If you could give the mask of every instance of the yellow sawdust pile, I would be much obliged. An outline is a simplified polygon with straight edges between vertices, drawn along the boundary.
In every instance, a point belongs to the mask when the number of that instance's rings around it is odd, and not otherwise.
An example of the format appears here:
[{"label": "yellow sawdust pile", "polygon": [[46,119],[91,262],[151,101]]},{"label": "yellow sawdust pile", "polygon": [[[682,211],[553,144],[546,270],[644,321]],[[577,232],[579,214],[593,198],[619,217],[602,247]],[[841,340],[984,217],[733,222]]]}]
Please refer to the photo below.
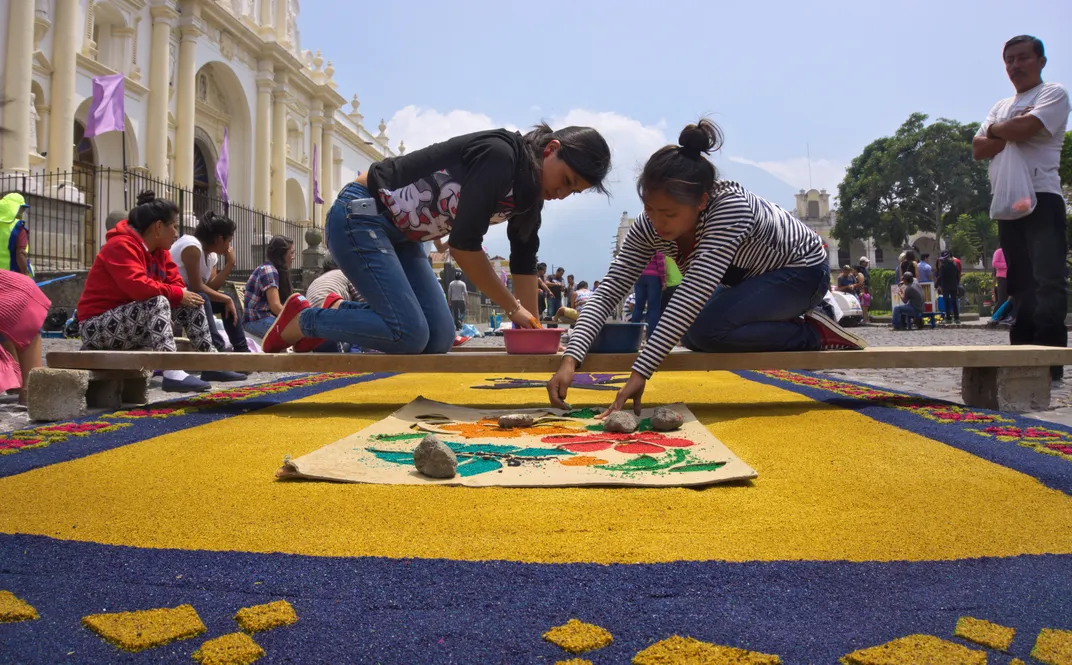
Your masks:
[{"label": "yellow sawdust pile", "polygon": [[14,622],[38,619],[38,614],[35,608],[8,591],[0,591],[0,623],[10,622]]},{"label": "yellow sawdust pile", "polygon": [[592,665],[594,664],[590,661],[584,659],[576,658],[568,660],[555,662],[555,665]]},{"label": "yellow sawdust pile", "polygon": [[292,606],[285,599],[274,602],[243,608],[238,611],[234,618],[241,628],[248,633],[252,633],[292,624],[298,620],[298,616]]},{"label": "yellow sawdust pile", "polygon": [[917,634],[896,639],[884,644],[850,653],[839,660],[842,665],[904,665],[908,663],[915,665],[986,665],[986,652],[971,649],[934,636]]},{"label": "yellow sawdust pile", "polygon": [[545,633],[542,638],[571,653],[580,653],[605,647],[613,642],[613,638],[610,632],[598,626],[582,622],[576,619],[570,619],[566,624],[553,628]]},{"label": "yellow sawdust pile", "polygon": [[958,621],[953,635],[974,642],[983,646],[1002,651],[1007,651],[1015,635],[1015,628],[1006,627],[995,623],[970,617],[961,617]]},{"label": "yellow sawdust pile", "polygon": [[109,642],[125,650],[133,652],[163,645],[169,642],[199,635],[207,630],[194,608],[190,605],[186,604],[173,608],[164,608],[130,612],[90,615],[83,617],[82,622],[85,626]]},{"label": "yellow sawdust pile", "polygon": [[632,665],[780,665],[782,661],[779,656],[750,651],[726,646],[720,646],[685,637],[675,635],[650,646],[635,655],[632,661]]},{"label": "yellow sawdust pile", "polygon": [[1034,647],[1031,653],[1032,658],[1048,665],[1072,665],[1072,630],[1043,629],[1038,636]]},{"label": "yellow sawdust pile", "polygon": [[265,651],[250,637],[244,633],[232,633],[206,641],[200,648],[192,654],[193,659],[204,665],[249,665],[265,655]]}]

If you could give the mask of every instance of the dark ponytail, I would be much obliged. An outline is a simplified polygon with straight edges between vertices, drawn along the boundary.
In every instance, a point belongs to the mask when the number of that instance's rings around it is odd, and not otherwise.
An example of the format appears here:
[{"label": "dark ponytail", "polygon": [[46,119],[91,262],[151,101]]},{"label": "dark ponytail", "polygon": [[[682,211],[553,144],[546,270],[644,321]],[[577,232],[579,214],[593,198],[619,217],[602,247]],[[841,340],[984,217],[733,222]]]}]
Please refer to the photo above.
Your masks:
[{"label": "dark ponytail", "polygon": [[602,182],[610,170],[611,162],[610,148],[606,141],[598,131],[590,127],[570,126],[554,131],[545,123],[541,122],[523,137],[530,164],[530,170],[537,182],[542,168],[543,152],[549,142],[557,139],[560,144],[557,156],[590,185],[593,190],[603,194],[610,194]]},{"label": "dark ponytail", "polygon": [[179,207],[173,202],[166,199],[158,199],[152,190],[144,190],[137,196],[135,208],[128,213],[127,220],[130,227],[143,234],[155,223],[159,221],[167,225],[173,224],[177,220],[179,213]]},{"label": "dark ponytail", "polygon": [[211,245],[219,238],[233,238],[236,232],[236,223],[227,217],[208,209],[204,214],[196,226],[193,234],[204,247]]},{"label": "dark ponytail", "polygon": [[718,176],[716,168],[705,156],[721,148],[723,141],[722,132],[713,122],[705,118],[684,128],[678,139],[679,145],[663,147],[650,157],[644,167],[637,184],[637,193],[643,201],[646,193],[662,191],[679,203],[698,206],[704,195],[713,192]]},{"label": "dark ponytail", "polygon": [[277,235],[272,237],[266,249],[266,257],[268,262],[276,268],[279,274],[279,296],[280,302],[284,302],[293,292],[291,277],[291,268],[286,259],[287,252],[295,243],[285,236]]}]

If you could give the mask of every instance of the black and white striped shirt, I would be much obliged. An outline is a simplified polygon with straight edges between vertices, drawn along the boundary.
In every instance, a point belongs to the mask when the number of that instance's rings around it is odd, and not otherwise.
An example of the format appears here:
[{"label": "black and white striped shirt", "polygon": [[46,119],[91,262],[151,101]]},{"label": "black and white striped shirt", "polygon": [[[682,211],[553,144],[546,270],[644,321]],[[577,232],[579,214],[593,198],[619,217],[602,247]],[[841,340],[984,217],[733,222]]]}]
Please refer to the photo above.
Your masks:
[{"label": "black and white striped shirt", "polygon": [[684,257],[676,242],[660,239],[647,216],[642,213],[629,230],[621,248],[604,279],[587,303],[572,333],[565,354],[581,363],[604,323],[627,296],[656,250],[674,258],[683,274],[683,281],[672,297],[653,334],[632,368],[648,379],[690,327],[719,284],[734,286],[746,279],[786,267],[808,267],[825,264],[827,254],[819,235],[784,209],[759,197],[733,182],[719,181],[698,221],[694,251]]}]

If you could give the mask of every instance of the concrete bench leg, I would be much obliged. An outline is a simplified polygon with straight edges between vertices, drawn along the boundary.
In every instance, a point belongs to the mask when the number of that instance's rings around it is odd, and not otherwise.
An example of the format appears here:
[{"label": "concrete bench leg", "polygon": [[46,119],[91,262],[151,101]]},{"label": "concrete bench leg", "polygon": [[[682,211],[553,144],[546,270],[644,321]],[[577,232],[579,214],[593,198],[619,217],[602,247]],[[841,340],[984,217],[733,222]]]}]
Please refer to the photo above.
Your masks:
[{"label": "concrete bench leg", "polygon": [[1038,367],[965,367],[962,371],[962,397],[965,405],[1006,412],[1021,413],[1049,409],[1051,394],[1050,368],[1045,366]]},{"label": "concrete bench leg", "polygon": [[148,402],[149,382],[152,376],[152,372],[134,370],[128,371],[106,370],[100,370],[91,372],[86,398],[88,406],[95,408],[118,409],[123,403],[144,404]]},{"label": "concrete bench leg", "polygon": [[90,371],[80,370],[57,369],[44,367],[31,370],[27,380],[28,413],[31,419],[37,421],[51,421],[66,420],[80,417],[86,414],[87,407],[86,396],[89,385]]}]

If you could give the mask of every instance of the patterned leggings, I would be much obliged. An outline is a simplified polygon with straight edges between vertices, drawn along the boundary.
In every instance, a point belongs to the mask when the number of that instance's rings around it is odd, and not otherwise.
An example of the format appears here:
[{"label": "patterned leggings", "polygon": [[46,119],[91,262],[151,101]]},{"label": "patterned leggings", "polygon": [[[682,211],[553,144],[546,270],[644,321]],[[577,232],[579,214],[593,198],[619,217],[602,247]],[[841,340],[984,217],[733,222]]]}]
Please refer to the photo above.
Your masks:
[{"label": "patterned leggings", "polygon": [[209,323],[203,307],[178,307],[173,310],[165,296],[158,296],[148,300],[131,302],[107,311],[80,324],[80,334],[83,341],[83,350],[129,350],[149,347],[153,351],[176,352],[174,330],[184,330],[198,352],[215,352],[209,329]]}]

